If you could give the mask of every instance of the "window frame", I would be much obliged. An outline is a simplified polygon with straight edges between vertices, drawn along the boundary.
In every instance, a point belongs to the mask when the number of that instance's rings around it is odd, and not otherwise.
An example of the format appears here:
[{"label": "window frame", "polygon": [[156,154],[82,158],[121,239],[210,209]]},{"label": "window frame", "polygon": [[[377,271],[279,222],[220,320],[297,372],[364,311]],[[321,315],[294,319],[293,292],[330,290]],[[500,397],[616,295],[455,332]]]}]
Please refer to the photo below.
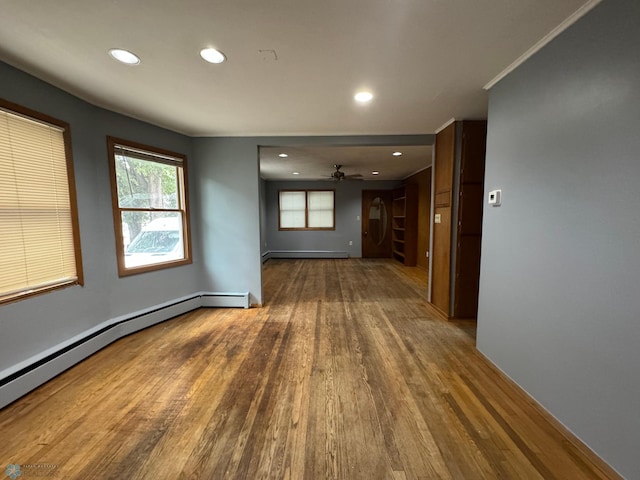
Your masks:
[{"label": "window frame", "polygon": [[73,245],[76,275],[76,279],[58,282],[39,287],[29,287],[17,292],[9,294],[0,293],[0,305],[14,302],[60,289],[75,285],[84,286],[84,280],[78,210],[77,205],[77,197],[70,127],[69,123],[48,115],[1,98],[0,99],[0,109],[35,122],[56,127],[62,131],[62,138],[65,157],[67,184]]},{"label": "window frame", "polygon": [[[186,265],[193,263],[192,256],[190,225],[188,175],[188,164],[186,155],[157,147],[107,135],[107,152],[110,177],[112,206],[116,247],[116,256],[119,276],[122,277]],[[115,161],[116,150],[118,146],[151,154],[146,161],[155,161],[154,157],[158,158],[157,163],[169,163],[159,160],[163,157],[170,157],[178,160],[181,165],[182,172],[178,179],[178,186],[180,190],[178,197],[183,206],[174,209],[142,208],[120,208],[118,200],[117,177]],[[182,237],[185,258],[126,268],[125,261],[122,222],[122,211],[177,212],[182,213]]]},{"label": "window frame", "polygon": [[[336,212],[335,189],[280,189],[278,192],[278,231],[336,231]],[[309,192],[332,192],[333,196],[333,207],[332,211],[333,215],[333,227],[309,227]],[[301,192],[305,193],[305,227],[281,227],[281,215],[282,211],[281,200],[281,192]]]}]

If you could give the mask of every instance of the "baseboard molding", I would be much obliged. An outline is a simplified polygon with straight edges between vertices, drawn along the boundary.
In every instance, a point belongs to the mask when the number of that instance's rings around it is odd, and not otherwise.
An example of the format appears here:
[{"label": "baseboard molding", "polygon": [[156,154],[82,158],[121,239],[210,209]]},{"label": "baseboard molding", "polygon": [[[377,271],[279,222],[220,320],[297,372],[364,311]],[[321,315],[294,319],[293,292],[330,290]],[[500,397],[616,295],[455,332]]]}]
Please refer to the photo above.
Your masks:
[{"label": "baseboard molding", "polygon": [[269,252],[269,258],[296,259],[326,259],[345,258],[349,258],[348,252],[340,251],[303,250],[272,250]]},{"label": "baseboard molding", "polygon": [[261,255],[262,259],[262,263],[264,263],[271,258],[271,252],[269,251],[265,252],[264,251]]},{"label": "baseboard molding", "polygon": [[27,359],[0,373],[0,408],[4,407],[115,341],[128,335],[201,307],[234,307],[249,308],[249,293],[200,292],[195,294],[179,298],[125,315],[108,320],[70,339]]},{"label": "baseboard molding", "polygon": [[531,405],[537,410],[543,418],[557,430],[577,449],[602,473],[602,477],[614,480],[624,480],[622,476],[574,433],[574,432],[565,425],[541,404],[528,392],[480,350],[476,348],[479,357],[484,360],[501,380],[515,387],[515,390]]}]

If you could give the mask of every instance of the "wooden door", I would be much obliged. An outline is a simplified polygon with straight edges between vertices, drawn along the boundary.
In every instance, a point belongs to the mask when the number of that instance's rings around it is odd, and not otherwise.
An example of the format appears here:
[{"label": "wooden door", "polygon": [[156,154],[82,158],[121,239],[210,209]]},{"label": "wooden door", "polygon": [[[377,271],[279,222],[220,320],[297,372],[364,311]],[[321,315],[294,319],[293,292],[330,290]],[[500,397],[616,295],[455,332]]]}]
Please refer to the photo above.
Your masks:
[{"label": "wooden door", "polygon": [[432,260],[431,293],[431,303],[449,318],[451,314],[450,310],[451,250],[452,194],[455,154],[456,123],[453,123],[436,135],[434,171],[434,211]]},{"label": "wooden door", "polygon": [[391,258],[391,192],[388,190],[362,190],[362,213],[361,217],[362,233],[362,258]]}]

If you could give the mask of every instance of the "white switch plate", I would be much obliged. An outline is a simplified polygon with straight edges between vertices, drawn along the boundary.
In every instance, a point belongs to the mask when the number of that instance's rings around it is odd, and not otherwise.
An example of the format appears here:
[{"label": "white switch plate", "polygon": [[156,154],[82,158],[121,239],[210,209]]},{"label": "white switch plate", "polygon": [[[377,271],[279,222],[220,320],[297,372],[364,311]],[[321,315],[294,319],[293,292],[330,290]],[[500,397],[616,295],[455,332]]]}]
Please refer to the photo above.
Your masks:
[{"label": "white switch plate", "polygon": [[439,224],[441,223],[441,214],[435,214],[434,223]]},{"label": "white switch plate", "polygon": [[493,190],[489,192],[488,199],[488,203],[496,207],[501,205],[501,191],[502,190],[498,189],[497,190]]}]

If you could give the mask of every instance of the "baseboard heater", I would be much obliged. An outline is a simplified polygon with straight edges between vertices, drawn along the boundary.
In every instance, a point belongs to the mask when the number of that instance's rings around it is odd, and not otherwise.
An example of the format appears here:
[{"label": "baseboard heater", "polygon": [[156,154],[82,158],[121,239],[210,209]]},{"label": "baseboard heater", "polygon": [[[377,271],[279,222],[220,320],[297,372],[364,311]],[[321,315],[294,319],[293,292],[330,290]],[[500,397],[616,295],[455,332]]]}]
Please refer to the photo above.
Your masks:
[{"label": "baseboard heater", "polygon": [[269,252],[269,258],[296,259],[312,259],[316,258],[321,259],[350,258],[348,252],[342,251],[333,251],[311,250],[272,250]]},{"label": "baseboard heater", "polygon": [[233,307],[248,308],[250,307],[249,300],[249,292],[239,293],[232,293],[212,292],[210,293],[202,293],[201,297],[202,299],[202,307]]},{"label": "baseboard heater", "polygon": [[201,307],[234,307],[249,308],[249,293],[202,292],[181,298],[106,321],[91,329],[26,360],[0,373],[0,408],[4,407],[98,351],[119,339],[131,334]]}]

